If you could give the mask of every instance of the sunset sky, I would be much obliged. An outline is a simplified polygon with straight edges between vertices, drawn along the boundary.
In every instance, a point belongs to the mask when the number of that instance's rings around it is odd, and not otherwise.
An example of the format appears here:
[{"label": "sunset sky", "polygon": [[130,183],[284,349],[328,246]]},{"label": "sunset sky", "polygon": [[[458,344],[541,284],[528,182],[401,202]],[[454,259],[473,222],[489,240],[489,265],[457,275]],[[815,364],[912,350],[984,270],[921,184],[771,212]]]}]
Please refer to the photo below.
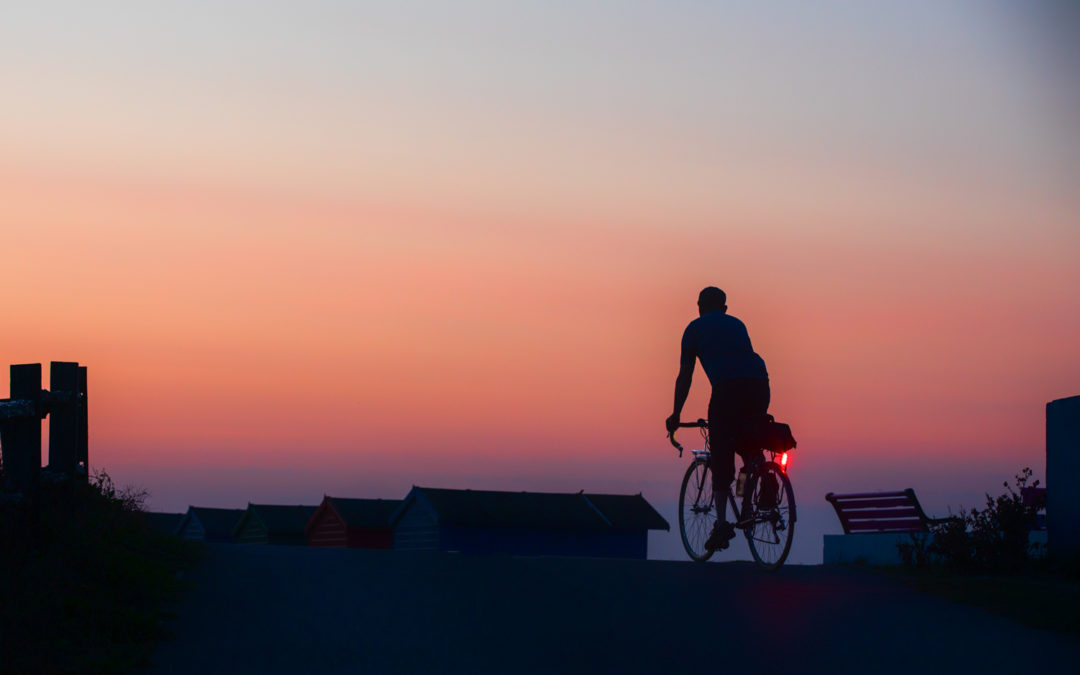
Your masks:
[{"label": "sunset sky", "polygon": [[[821,531],[840,531],[823,493],[914,487],[931,512],[973,505],[1025,465],[1044,478],[1044,404],[1080,392],[1080,13],[1055,2],[600,3],[220,2],[34,2],[0,7],[0,268],[5,280],[0,356],[7,363],[77,360],[90,368],[91,463],[121,483],[144,486],[155,511],[264,502],[317,503],[323,494],[402,498],[411,485],[520,490],[643,492],[674,523],[674,505],[684,465],[664,439],[682,335],[702,286],[720,285],[771,371],[774,415],[791,424],[799,442],[790,471],[807,517],[792,560],[819,561]],[[699,368],[685,417],[704,416],[709,386]],[[674,534],[653,538],[657,556],[675,545]]]}]

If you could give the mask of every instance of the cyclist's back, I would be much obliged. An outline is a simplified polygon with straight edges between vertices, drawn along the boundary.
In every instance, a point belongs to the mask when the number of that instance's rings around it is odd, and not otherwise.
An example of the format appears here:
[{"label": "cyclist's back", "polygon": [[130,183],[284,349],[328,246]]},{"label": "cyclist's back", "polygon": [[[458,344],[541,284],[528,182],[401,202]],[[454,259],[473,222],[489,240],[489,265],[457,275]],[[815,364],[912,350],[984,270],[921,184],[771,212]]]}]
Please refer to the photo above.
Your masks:
[{"label": "cyclist's back", "polygon": [[746,327],[739,319],[722,311],[710,311],[691,321],[685,330],[682,341],[683,354],[693,353],[700,361],[711,384],[715,386],[723,381],[742,378],[769,379],[764,361],[753,349]]}]

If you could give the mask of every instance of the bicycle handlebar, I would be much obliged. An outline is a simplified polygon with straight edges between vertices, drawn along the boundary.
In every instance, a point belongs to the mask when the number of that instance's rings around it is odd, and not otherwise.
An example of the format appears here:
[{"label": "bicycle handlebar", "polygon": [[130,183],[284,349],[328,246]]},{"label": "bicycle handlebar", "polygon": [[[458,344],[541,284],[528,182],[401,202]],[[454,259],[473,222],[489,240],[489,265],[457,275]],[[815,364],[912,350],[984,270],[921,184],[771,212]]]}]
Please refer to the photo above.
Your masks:
[{"label": "bicycle handlebar", "polygon": [[[708,422],[704,419],[699,419],[695,422],[678,423],[677,428],[708,428]],[[667,434],[671,443],[679,452],[681,458],[684,447],[675,440],[675,432],[673,430]]]},{"label": "bicycle handlebar", "polygon": [[678,424],[678,428],[707,428],[708,424],[707,420],[699,418],[696,422],[682,422]]}]

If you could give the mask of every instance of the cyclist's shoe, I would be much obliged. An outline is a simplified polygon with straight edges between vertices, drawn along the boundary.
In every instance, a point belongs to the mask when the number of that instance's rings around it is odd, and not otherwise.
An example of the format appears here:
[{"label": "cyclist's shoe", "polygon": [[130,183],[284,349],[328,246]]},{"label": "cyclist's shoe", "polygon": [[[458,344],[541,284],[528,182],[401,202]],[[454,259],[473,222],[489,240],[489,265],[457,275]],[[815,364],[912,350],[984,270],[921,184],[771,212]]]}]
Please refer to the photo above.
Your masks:
[{"label": "cyclist's shoe", "polygon": [[735,530],[734,526],[727,522],[717,521],[714,525],[710,535],[704,544],[704,548],[708,551],[713,551],[722,550],[727,548],[731,539],[735,538]]},{"label": "cyclist's shoe", "polygon": [[778,505],[779,490],[780,486],[777,477],[771,473],[766,473],[763,477],[758,499],[758,510],[768,510],[774,508]]}]

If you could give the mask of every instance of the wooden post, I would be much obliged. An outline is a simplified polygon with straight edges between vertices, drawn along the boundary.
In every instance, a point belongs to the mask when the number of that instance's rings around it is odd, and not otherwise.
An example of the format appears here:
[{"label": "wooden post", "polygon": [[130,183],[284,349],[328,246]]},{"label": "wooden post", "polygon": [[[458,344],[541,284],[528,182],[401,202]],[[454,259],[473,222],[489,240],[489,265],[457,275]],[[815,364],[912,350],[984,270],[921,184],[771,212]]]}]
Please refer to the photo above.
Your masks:
[{"label": "wooden post", "polygon": [[80,409],[79,390],[79,365],[74,362],[59,362],[53,361],[50,365],[50,392],[53,396],[49,414],[49,456],[48,467],[50,471],[64,475],[69,478],[74,476],[77,463]]},{"label": "wooden post", "polygon": [[[29,497],[35,497],[41,465],[41,418],[36,416],[31,418],[22,418],[7,420],[3,425],[3,440],[4,489],[10,492],[17,492]],[[41,398],[41,364],[36,364],[10,365],[10,399],[38,402]]]},{"label": "wooden post", "polygon": [[77,445],[76,454],[76,472],[85,482],[88,478],[89,469],[88,456],[88,408],[87,385],[87,370],[86,366],[79,366],[78,371],[78,389],[81,399],[77,408],[78,413],[76,441]]}]

